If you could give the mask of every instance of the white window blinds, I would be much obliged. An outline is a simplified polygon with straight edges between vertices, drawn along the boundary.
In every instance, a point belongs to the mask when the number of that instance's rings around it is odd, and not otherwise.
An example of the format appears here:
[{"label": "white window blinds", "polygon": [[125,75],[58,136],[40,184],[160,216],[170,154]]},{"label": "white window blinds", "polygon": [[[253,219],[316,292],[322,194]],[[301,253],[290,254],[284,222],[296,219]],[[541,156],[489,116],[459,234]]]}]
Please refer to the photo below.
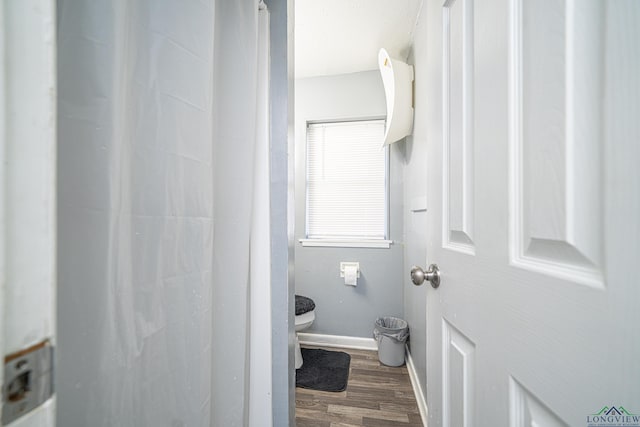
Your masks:
[{"label": "white window blinds", "polygon": [[387,232],[387,163],[387,148],[382,149],[385,126],[384,120],[323,123],[313,123],[308,125],[307,134],[307,162],[306,166],[307,180],[307,210],[306,221],[307,239],[329,239],[336,238],[359,239],[385,239]]}]

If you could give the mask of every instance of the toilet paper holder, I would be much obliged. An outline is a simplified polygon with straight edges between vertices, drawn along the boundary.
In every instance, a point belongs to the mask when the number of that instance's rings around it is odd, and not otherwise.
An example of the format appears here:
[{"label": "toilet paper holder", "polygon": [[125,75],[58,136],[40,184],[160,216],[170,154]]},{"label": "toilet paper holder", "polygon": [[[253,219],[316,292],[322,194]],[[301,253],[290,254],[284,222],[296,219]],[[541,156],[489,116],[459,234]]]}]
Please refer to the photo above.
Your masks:
[{"label": "toilet paper holder", "polygon": [[348,267],[355,266],[357,273],[357,278],[360,278],[360,275],[359,262],[340,262],[340,277],[345,277],[345,268]]}]

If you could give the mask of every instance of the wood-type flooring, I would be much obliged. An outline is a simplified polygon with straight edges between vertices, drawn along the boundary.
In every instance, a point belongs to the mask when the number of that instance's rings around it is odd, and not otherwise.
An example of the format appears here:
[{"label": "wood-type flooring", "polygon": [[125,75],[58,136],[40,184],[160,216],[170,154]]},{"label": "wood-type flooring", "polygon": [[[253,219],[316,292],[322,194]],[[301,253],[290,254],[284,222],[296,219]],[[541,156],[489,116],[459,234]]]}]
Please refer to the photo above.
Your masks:
[{"label": "wood-type flooring", "polygon": [[379,362],[377,352],[373,351],[332,348],[324,348],[328,350],[343,351],[351,355],[350,371],[347,389],[342,392],[324,392],[301,388],[296,388],[296,427],[338,427],[361,426],[379,427],[408,426],[423,426],[406,366],[398,367],[387,367]]}]

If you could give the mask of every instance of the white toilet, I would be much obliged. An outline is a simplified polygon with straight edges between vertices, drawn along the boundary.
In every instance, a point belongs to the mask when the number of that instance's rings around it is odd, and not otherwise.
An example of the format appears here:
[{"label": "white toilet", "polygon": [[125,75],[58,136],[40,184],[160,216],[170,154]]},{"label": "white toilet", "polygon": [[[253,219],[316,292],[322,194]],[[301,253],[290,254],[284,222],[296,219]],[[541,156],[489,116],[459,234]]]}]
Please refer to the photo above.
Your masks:
[{"label": "white toilet", "polygon": [[313,300],[307,297],[295,295],[295,329],[296,333],[295,354],[295,368],[299,369],[303,364],[302,354],[298,338],[298,332],[309,328],[315,319],[315,304]]}]

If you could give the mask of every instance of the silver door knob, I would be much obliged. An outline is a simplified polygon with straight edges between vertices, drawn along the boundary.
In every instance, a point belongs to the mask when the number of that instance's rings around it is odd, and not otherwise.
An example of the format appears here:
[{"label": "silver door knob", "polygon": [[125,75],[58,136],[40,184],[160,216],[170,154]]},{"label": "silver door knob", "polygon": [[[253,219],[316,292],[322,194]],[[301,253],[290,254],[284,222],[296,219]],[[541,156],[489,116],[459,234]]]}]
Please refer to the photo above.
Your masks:
[{"label": "silver door knob", "polygon": [[430,282],[433,288],[438,288],[440,284],[440,272],[438,266],[435,264],[431,264],[426,272],[422,268],[418,266],[414,266],[411,270],[411,279],[415,286],[419,286],[426,280]]}]

